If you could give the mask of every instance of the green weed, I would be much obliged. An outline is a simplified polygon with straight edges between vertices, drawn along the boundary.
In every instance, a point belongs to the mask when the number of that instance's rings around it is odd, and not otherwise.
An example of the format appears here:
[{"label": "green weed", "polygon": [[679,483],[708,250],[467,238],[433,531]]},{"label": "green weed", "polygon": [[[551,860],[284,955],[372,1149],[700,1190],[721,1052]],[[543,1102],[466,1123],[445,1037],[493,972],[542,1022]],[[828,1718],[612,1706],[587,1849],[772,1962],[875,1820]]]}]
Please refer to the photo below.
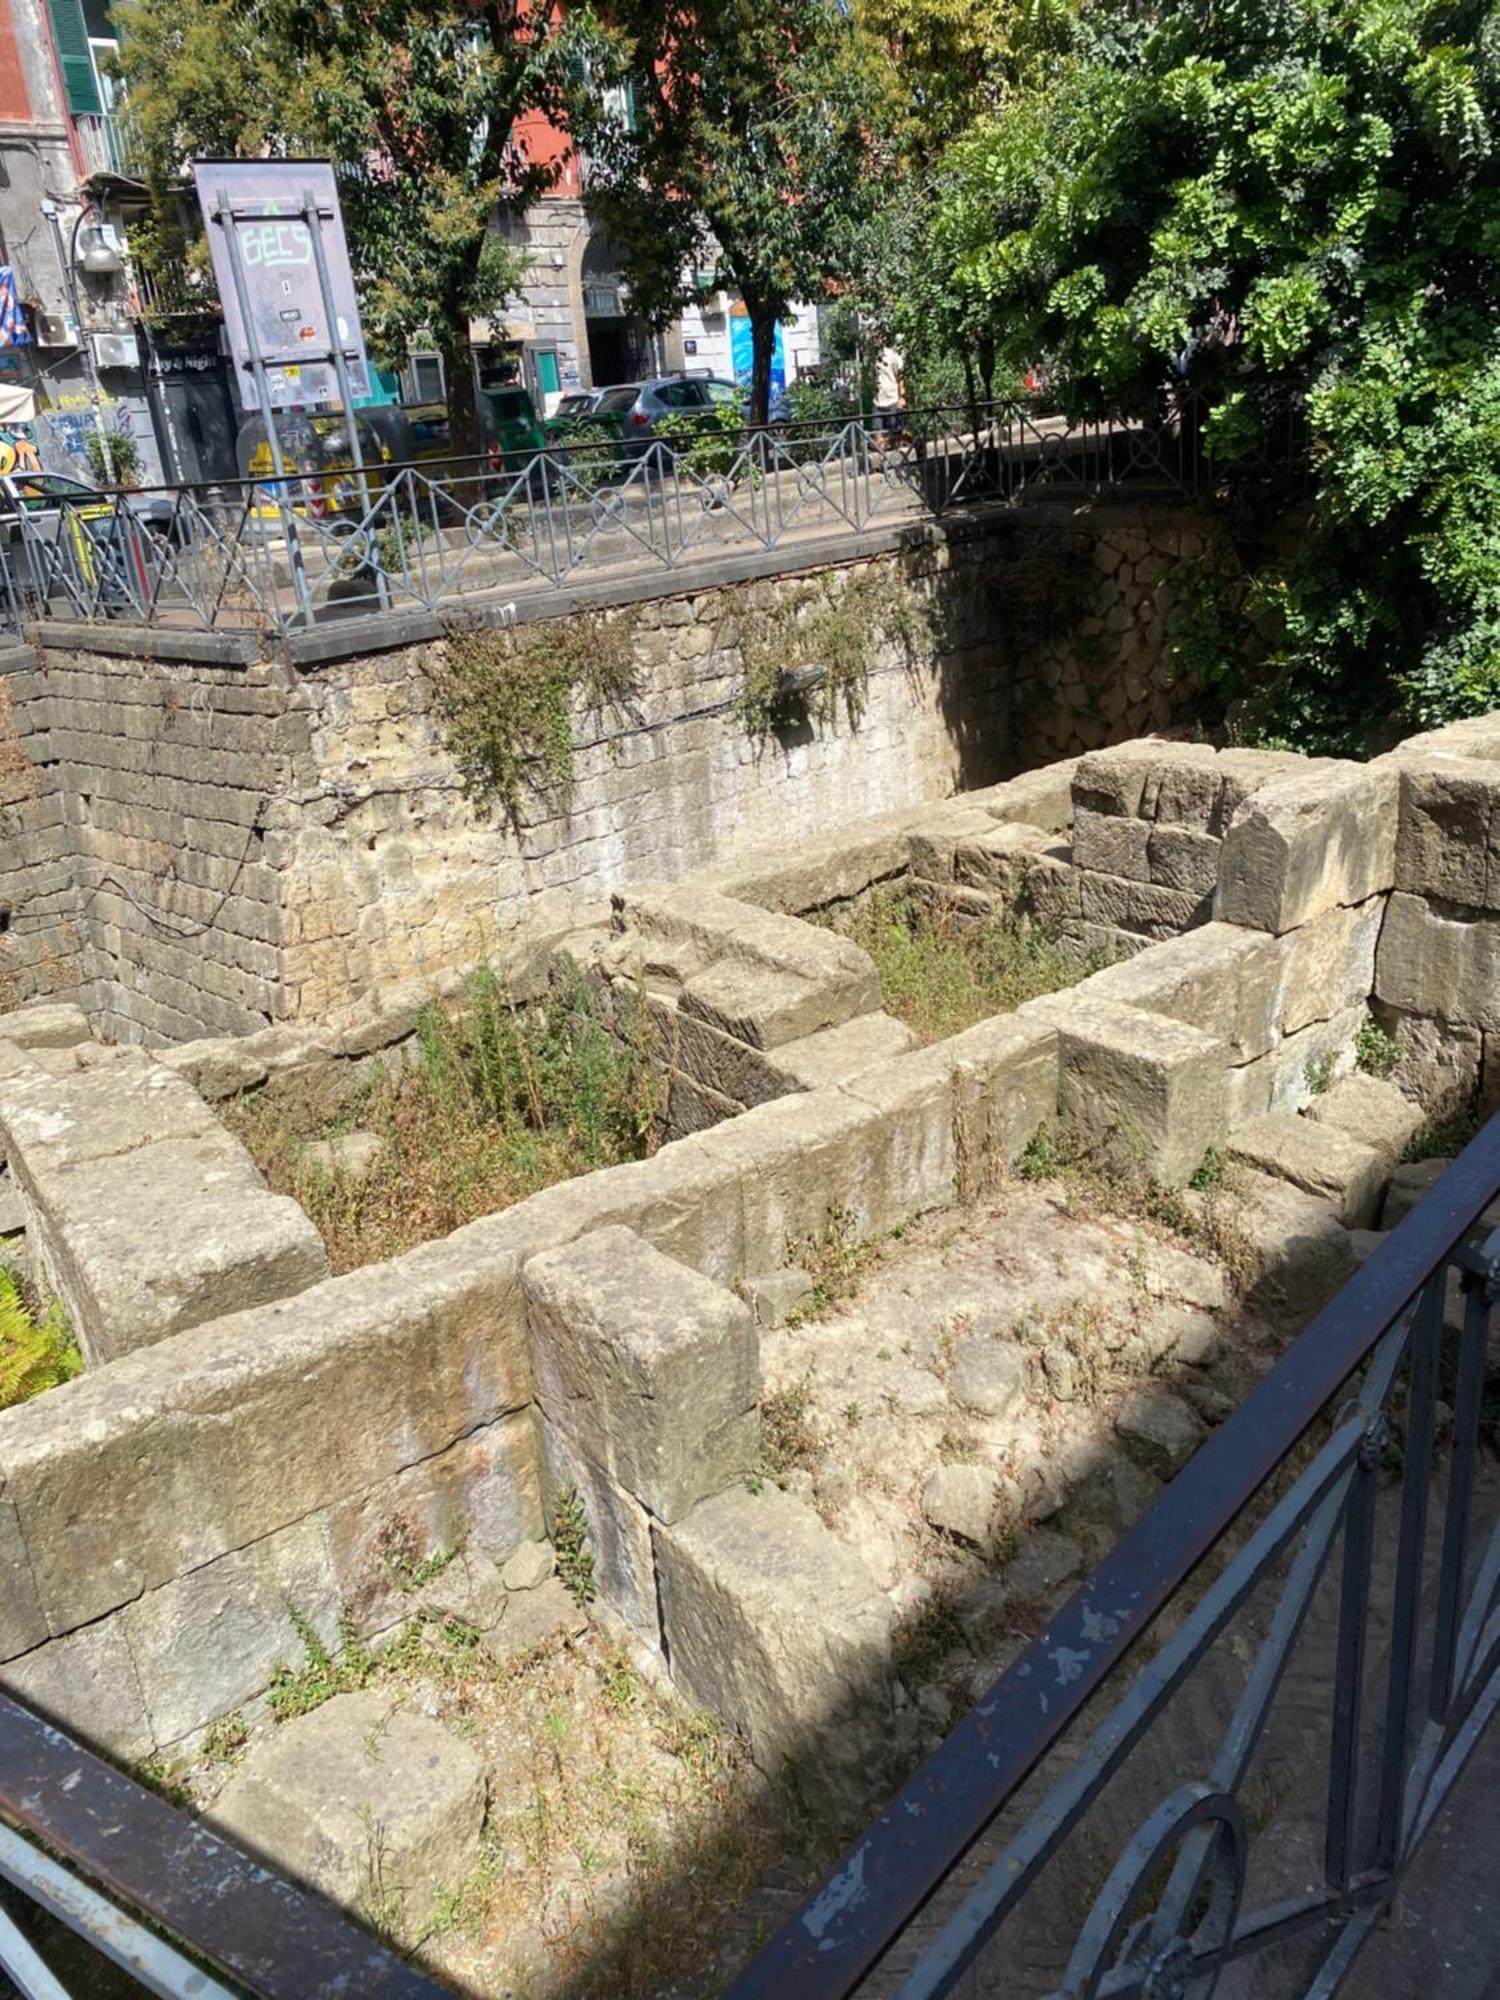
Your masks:
[{"label": "green weed", "polygon": [[1357,1068],[1377,1078],[1385,1079],[1391,1077],[1399,1058],[1399,1048],[1395,1039],[1370,1015],[1361,1027],[1355,1041],[1355,1053]]},{"label": "green weed", "polygon": [[817,1429],[811,1420],[813,1397],[813,1378],[810,1371],[793,1383],[764,1397],[761,1406],[762,1455],[765,1472],[774,1479],[794,1470],[814,1470],[820,1461],[821,1443]]},{"label": "green weed", "polygon": [[559,1489],[554,1504],[554,1546],[559,1577],[580,1607],[586,1606],[595,1594],[594,1569],[596,1560],[588,1544],[588,1524],[582,1501],[575,1486],[569,1483]]},{"label": "green weed", "polygon": [[878,888],[818,920],[849,938],[868,953],[877,966],[885,1008],[908,1025],[924,1044],[944,1039],[995,1015],[1012,1011],[1026,1001],[1077,984],[1093,967],[1065,955],[1057,940],[1034,918],[1010,910],[962,923],[953,907],[933,907],[900,888]]},{"label": "green weed", "polygon": [[347,1613],[339,1614],[337,1649],[330,1651],[309,1621],[289,1604],[288,1617],[305,1651],[304,1665],[295,1668],[279,1660],[273,1667],[266,1700],[274,1720],[281,1722],[312,1711],[336,1695],[365,1687],[375,1670],[375,1659],[355,1631]]},{"label": "green weed", "polygon": [[13,1406],[75,1377],[82,1371],[82,1360],[60,1301],[53,1300],[44,1309],[24,1293],[18,1275],[0,1264],[0,1408]]}]

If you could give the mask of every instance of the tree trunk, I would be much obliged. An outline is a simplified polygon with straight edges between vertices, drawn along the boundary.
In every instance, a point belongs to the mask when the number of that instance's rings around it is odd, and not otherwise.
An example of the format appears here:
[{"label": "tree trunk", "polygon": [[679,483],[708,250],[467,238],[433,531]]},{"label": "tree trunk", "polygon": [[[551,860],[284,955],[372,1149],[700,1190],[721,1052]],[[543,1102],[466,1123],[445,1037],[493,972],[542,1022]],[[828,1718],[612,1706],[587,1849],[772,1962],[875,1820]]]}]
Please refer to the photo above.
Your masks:
[{"label": "tree trunk", "polygon": [[745,302],[751,324],[752,342],[752,371],[750,391],[749,422],[752,427],[765,426],[769,418],[771,380],[778,312],[775,304],[747,298]]},{"label": "tree trunk", "polygon": [[470,462],[478,457],[482,449],[480,436],[473,360],[468,335],[466,318],[460,315],[451,327],[442,349],[447,387],[450,450],[454,476],[467,481],[482,475],[483,469]]}]

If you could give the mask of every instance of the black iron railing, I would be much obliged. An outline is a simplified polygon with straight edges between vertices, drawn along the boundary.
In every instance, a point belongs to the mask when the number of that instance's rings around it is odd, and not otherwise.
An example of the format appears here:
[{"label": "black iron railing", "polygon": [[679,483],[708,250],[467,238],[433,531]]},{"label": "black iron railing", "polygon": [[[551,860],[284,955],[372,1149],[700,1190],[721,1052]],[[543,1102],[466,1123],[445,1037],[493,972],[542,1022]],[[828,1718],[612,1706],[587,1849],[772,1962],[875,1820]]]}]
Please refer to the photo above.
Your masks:
[{"label": "black iron railing", "polygon": [[[1500,1117],[1473,1142],[949,1736],[732,1988],[732,2000],[933,2000],[944,1994],[1169,2000],[1210,1993],[1223,1967],[1252,1960],[1255,1995],[1333,1995],[1384,1912],[1500,1702],[1500,1533],[1486,1427],[1486,1345],[1500,1292],[1500,1230],[1476,1245],[1476,1224],[1500,1191]],[[1278,1730],[1278,1699],[1296,1708],[1289,1778],[1303,1841],[1288,1873],[1286,1815],[1249,1796],[1258,1753]],[[1165,1608],[1185,1614],[1149,1661],[1141,1642]],[[1106,1688],[1111,1709],[1085,1734],[1079,1715]],[[1107,1804],[1103,1858],[1084,1842]],[[1225,1635],[1238,1631],[1237,1669],[1226,1681]],[[1213,1670],[1209,1720],[1193,1689]],[[1046,1895],[1046,1922],[1027,1928],[1028,1908]],[[1072,1882],[1046,1884],[1072,1855]],[[1212,1550],[1217,1574],[1194,1577]]]},{"label": "black iron railing", "polygon": [[[8,1696],[0,1698],[0,1877],[20,1900],[76,1934],[92,1951],[127,1972],[142,1991],[170,2000],[229,2000],[234,1995],[270,2000],[441,2000],[443,1990],[312,1894],[305,1893],[106,1763]],[[0,1969],[27,2000],[88,2000],[95,1983],[86,1975],[65,1986],[47,1965],[45,1952],[0,1904]],[[232,1985],[222,1986],[204,1967],[226,1975]]]},{"label": "black iron railing", "polygon": [[20,505],[1,553],[6,583],[29,616],[278,633],[359,614],[441,610],[555,585],[578,575],[673,570],[706,558],[780,549],[885,525],[1062,493],[1082,498],[1113,488],[1151,486],[1196,493],[1208,476],[1192,425],[1172,416],[1157,424],[1068,420],[1031,400],[974,410],[906,412],[894,431],[856,420],[664,439],[649,436],[569,444],[534,453],[496,447],[480,459],[338,467],[213,486],[143,491],[102,500],[41,495]]}]

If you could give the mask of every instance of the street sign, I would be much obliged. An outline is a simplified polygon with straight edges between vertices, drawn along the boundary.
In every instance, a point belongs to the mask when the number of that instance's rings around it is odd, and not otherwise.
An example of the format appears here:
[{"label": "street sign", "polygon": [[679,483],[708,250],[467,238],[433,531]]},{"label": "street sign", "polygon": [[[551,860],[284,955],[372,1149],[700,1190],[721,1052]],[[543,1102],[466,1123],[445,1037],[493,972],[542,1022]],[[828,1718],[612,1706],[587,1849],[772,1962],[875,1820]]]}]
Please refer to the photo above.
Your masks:
[{"label": "street sign", "polygon": [[242,407],[259,410],[337,402],[341,396],[336,356],[344,362],[349,391],[358,398],[370,394],[370,376],[332,164],[324,161],[268,160],[193,161],[194,180],[205,223]]}]

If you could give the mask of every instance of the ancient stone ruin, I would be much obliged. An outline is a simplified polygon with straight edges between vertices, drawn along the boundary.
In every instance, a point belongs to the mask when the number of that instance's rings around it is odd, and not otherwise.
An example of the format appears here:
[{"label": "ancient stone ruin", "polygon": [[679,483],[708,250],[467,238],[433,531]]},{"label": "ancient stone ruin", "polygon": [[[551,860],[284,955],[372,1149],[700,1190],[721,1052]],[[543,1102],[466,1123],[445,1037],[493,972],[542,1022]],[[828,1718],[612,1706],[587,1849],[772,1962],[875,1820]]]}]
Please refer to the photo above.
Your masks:
[{"label": "ancient stone ruin", "polygon": [[[517,1007],[576,966],[607,1022],[634,1004],[651,1019],[662,1084],[649,1156],[563,1179],[439,1238],[332,1277],[323,1239],[297,1201],[272,1190],[226,1119],[249,1092],[341,1104],[376,1073],[416,1064],[436,988],[463,1007],[463,981],[372,982],[353,1002],[254,1032],[139,1046],[102,1040],[79,1007],[59,997],[0,1018],[0,1241],[40,1296],[61,1300],[86,1364],[79,1377],[0,1414],[0,1681],[121,1761],[192,1761],[237,1716],[248,1741],[205,1802],[220,1825],[353,1908],[417,1925],[473,1866],[499,1780],[487,1752],[340,1661],[374,1659],[425,1622],[504,1662],[601,1627],[636,1665],[740,1737],[756,1767],[832,1819],[868,1806],[953,1713],[954,1700],[992,1679],[1025,1606],[1043,1606],[1148,1500],[1306,1317],[1432,1181],[1436,1124],[1500,1094],[1500,718],[1420,736],[1366,765],[1144,738],[656,883],[627,882],[607,906],[550,904],[491,961]],[[1021,912],[1067,957],[1075,982],[926,1045],[887,1005],[876,965],[836,919],[876,890],[938,912],[955,930]],[[291,1721],[266,1721],[304,1655],[325,1677]],[[333,1121],[327,1171],[357,1174],[359,1147]],[[1090,1207],[1055,1178],[1069,1160],[1096,1176]],[[1119,1207],[1128,1186],[1170,1191],[1172,1207]],[[962,1616],[940,1633],[930,1615],[963,1579]]]}]

